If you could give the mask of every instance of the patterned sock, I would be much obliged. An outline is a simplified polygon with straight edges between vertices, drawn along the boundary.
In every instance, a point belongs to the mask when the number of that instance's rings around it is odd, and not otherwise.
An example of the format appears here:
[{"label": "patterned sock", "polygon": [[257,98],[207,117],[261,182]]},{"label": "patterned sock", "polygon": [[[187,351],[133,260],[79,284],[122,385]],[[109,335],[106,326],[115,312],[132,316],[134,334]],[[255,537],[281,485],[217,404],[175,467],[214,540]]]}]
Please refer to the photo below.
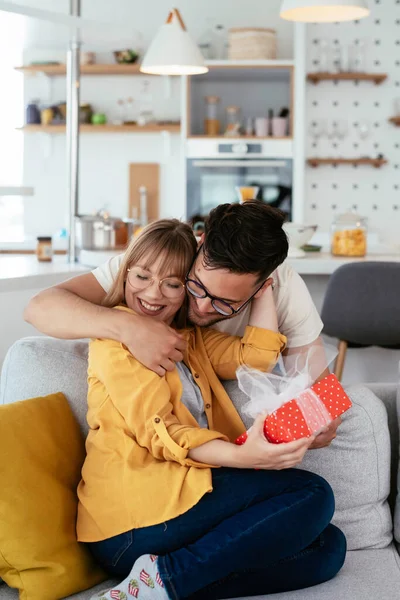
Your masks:
[{"label": "patterned sock", "polygon": [[146,554],[138,558],[133,567],[128,577],[117,586],[105,592],[101,592],[92,597],[91,600],[130,600],[135,597],[141,600],[167,600],[169,599],[158,571],[157,556]]}]

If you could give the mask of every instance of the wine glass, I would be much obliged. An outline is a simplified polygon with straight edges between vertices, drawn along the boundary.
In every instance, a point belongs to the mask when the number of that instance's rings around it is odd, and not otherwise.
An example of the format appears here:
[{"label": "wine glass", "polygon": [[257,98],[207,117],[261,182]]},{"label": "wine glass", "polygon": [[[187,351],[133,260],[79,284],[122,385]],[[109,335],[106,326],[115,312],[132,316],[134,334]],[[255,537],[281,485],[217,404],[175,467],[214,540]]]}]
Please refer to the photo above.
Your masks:
[{"label": "wine glass", "polygon": [[367,155],[368,155],[366,140],[369,138],[371,131],[371,126],[368,120],[363,119],[353,125],[355,126],[359,139],[364,142],[363,146],[362,147],[364,151],[363,153]]},{"label": "wine glass", "polygon": [[336,121],[335,132],[336,130],[336,137],[341,141],[342,141],[347,137],[349,130],[348,121],[344,119],[340,119]]},{"label": "wine glass", "polygon": [[318,62],[318,72],[331,72],[331,50],[329,42],[325,39],[321,39],[319,43]]},{"label": "wine glass", "polygon": [[318,144],[318,140],[324,135],[325,131],[325,125],[323,121],[321,120],[312,120],[309,127],[309,132],[312,137],[314,141],[314,144],[316,145]]}]

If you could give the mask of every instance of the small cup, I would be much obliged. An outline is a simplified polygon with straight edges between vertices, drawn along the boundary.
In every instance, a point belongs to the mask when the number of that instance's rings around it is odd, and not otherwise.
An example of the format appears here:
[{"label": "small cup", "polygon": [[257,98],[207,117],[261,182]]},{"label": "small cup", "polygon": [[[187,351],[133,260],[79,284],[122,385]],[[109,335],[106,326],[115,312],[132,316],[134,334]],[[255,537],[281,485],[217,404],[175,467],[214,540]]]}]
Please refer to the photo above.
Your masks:
[{"label": "small cup", "polygon": [[273,118],[272,119],[272,136],[275,137],[286,137],[287,133],[288,118],[284,117],[275,117]]},{"label": "small cup", "polygon": [[93,52],[81,52],[80,57],[80,64],[81,66],[95,64],[96,60],[96,54]]},{"label": "small cup", "polygon": [[268,135],[268,126],[269,122],[268,118],[264,117],[259,117],[255,119],[255,133],[256,137],[267,137]]}]

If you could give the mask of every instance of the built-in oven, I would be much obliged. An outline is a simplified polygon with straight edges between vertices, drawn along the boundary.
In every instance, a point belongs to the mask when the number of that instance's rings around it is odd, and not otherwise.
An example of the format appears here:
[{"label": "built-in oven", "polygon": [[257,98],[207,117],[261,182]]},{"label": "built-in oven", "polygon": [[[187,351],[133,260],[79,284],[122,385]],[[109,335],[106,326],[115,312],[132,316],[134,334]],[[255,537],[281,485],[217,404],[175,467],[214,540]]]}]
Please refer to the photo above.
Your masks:
[{"label": "built-in oven", "polygon": [[190,139],[187,163],[187,218],[196,220],[208,215],[211,209],[220,204],[240,201],[235,188],[246,186],[253,186],[258,187],[257,198],[272,206],[277,207],[285,212],[290,221],[292,216],[292,189],[293,173],[292,148],[288,146],[280,146],[270,142],[258,141],[243,142],[224,140],[213,141],[203,140],[190,144]]}]

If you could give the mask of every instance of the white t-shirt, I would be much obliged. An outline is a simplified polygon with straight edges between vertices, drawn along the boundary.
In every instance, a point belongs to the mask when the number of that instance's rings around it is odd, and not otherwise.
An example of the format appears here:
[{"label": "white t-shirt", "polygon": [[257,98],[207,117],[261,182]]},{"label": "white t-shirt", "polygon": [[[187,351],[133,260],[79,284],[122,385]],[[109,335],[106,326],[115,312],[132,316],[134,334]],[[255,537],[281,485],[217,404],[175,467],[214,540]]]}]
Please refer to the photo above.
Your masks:
[{"label": "white t-shirt", "polygon": [[[288,341],[287,346],[293,348],[309,344],[316,340],[321,332],[323,325],[309,292],[304,282],[297,272],[285,261],[272,275],[275,282],[274,296],[278,319],[279,331],[286,336]],[[92,271],[97,280],[104,290],[108,292],[119,269],[123,255],[122,254],[112,258],[104,264]],[[242,335],[249,320],[250,304],[245,310],[235,317],[221,321],[212,327],[234,335]]]}]

